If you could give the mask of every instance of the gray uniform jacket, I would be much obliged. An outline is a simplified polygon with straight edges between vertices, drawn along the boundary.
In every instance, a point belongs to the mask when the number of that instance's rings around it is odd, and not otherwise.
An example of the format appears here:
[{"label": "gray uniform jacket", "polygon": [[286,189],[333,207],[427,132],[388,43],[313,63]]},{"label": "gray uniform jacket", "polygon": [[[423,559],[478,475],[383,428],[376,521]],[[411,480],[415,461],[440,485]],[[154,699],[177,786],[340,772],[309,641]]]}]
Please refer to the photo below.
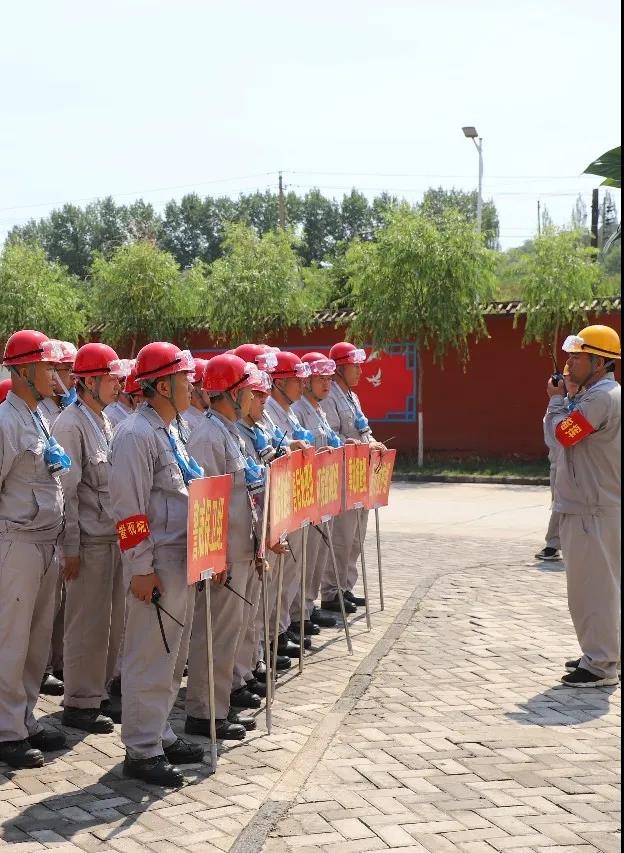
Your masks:
[{"label": "gray uniform jacket", "polygon": [[[595,515],[612,516],[619,515],[621,502],[620,443],[621,401],[621,390],[612,373],[586,390],[574,411],[580,412],[592,426],[594,431],[572,446],[563,448],[563,454],[557,465],[554,509],[560,513],[574,515]],[[570,416],[566,410],[564,398],[557,396],[550,399],[546,416],[546,428],[550,440],[557,440],[555,432],[558,425]]]},{"label": "gray uniform jacket", "polygon": [[63,478],[66,520],[62,546],[66,555],[77,556],[81,542],[111,543],[117,540],[116,532],[111,513],[108,482],[109,478],[108,451],[113,432],[106,416],[99,417],[82,403],[75,402],[63,411],[55,423],[53,434],[72,459],[72,466]]},{"label": "gray uniform jacket", "polygon": [[187,427],[186,435],[189,436],[192,432],[205,418],[205,412],[198,409],[192,406],[183,413],[182,418]]},{"label": "gray uniform jacket", "polygon": [[132,414],[133,410],[127,407],[119,400],[109,405],[104,409],[104,413],[108,419],[112,427],[115,428],[120,422],[124,420]]},{"label": "gray uniform jacket", "polygon": [[330,428],[325,412],[322,408],[316,409],[306,397],[302,397],[300,400],[293,404],[293,410],[302,427],[313,433],[315,441],[314,445],[317,450],[328,446],[328,441],[330,434]]},{"label": "gray uniform jacket", "polygon": [[[44,458],[45,443],[34,422],[31,410],[12,390],[0,410],[0,540],[13,538],[32,543],[52,544],[56,542],[63,529],[64,502],[60,476],[49,474]],[[49,431],[49,424],[43,416],[44,426]]]},{"label": "gray uniform jacket", "polygon": [[276,401],[273,397],[269,397],[265,405],[265,411],[264,424],[272,434],[272,422],[285,433],[289,441],[293,439],[293,430],[296,426],[296,418],[289,408],[288,412],[283,409]]},{"label": "gray uniform jacket", "polygon": [[46,420],[52,430],[57,418],[59,417],[63,410],[55,401],[53,398],[45,398],[39,402],[37,408]]},{"label": "gray uniform jacket", "polygon": [[136,515],[147,515],[151,535],[133,547],[125,550],[120,539],[125,576],[152,574],[155,550],[171,548],[177,558],[186,550],[187,534],[188,492],[167,435],[167,428],[155,410],[146,405],[128,417],[114,433],[109,453],[109,488],[112,517],[116,524]]},{"label": "gray uniform jacket", "polygon": [[369,443],[373,440],[372,431],[362,435],[355,426],[356,412],[356,407],[361,410],[360,400],[355,392],[351,392],[352,402],[347,394],[343,392],[336,381],[333,381],[329,396],[320,403],[327,416],[328,421],[333,430],[343,439],[354,439],[359,442]]},{"label": "gray uniform jacket", "polygon": [[208,411],[198,426],[192,432],[187,445],[187,450],[204,469],[205,477],[232,474],[233,478],[229,510],[227,556],[228,564],[253,560],[255,556],[255,548],[251,506],[245,480],[245,446],[235,424],[215,412]]}]

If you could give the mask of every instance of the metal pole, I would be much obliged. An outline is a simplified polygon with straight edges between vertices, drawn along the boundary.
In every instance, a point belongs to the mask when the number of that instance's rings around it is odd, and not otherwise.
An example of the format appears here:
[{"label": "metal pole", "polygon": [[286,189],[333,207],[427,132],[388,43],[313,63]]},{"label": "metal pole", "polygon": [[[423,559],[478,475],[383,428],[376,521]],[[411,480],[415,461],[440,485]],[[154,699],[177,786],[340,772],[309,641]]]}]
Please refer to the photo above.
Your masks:
[{"label": "metal pole", "polygon": [[268,734],[271,735],[272,723],[272,711],[271,706],[273,689],[270,644],[269,614],[268,611],[268,593],[266,575],[266,570],[264,567],[261,580],[262,588],[263,620],[264,624],[264,638],[266,674],[266,721]]},{"label": "metal pole", "polygon": [[479,172],[478,187],[477,210],[477,226],[480,233],[482,230],[482,195],[483,173],[483,139],[479,138],[478,142],[474,140],[478,151],[479,159]]},{"label": "metal pole", "polygon": [[385,610],[383,581],[382,560],[381,551],[380,528],[379,508],[375,508],[376,539],[377,549],[378,568],[379,580],[380,607],[381,611]]},{"label": "metal pole", "polygon": [[360,550],[360,554],[362,577],[364,590],[367,629],[370,631],[372,627],[371,621],[366,566],[364,550],[364,541],[362,529],[362,510],[358,508],[356,511],[357,517],[357,527]]},{"label": "metal pole", "polygon": [[305,621],[306,597],[307,550],[307,543],[308,539],[309,525],[306,523],[303,529],[302,546],[302,560],[301,583],[301,588],[300,592],[301,598],[300,621],[300,643],[299,666],[299,673],[302,674],[304,667],[305,633],[304,629]]},{"label": "metal pole", "polygon": [[339,600],[340,604],[349,654],[353,655],[353,649],[344,601],[339,574],[329,523],[324,521],[325,531],[327,536],[331,559],[334,571]]},{"label": "metal pole", "polygon": [[211,586],[212,580],[206,577],[205,585],[206,624],[209,696],[210,722],[211,762],[212,770],[216,772],[218,752],[217,749],[216,726],[216,707],[215,702],[214,679],[213,639],[212,628],[211,605]]},{"label": "metal pole", "polygon": [[[280,554],[278,560],[278,571],[277,586],[276,609],[273,644],[272,667],[273,685],[276,685],[277,671],[277,661],[278,651],[277,653],[279,630],[279,622],[281,603],[281,599],[283,583],[283,573],[284,555]],[[272,690],[272,702],[276,691]]]}]

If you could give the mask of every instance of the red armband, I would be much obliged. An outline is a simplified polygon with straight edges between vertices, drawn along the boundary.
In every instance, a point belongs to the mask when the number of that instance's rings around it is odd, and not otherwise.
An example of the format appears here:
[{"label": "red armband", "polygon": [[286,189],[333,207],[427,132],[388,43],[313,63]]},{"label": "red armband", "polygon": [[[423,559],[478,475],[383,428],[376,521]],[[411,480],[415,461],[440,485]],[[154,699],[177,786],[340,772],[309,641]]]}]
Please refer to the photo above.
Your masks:
[{"label": "red armband", "polygon": [[559,443],[564,447],[569,447],[576,444],[595,431],[591,424],[580,411],[575,410],[556,427],[555,435]]},{"label": "red armband", "polygon": [[146,515],[134,515],[120,521],[116,526],[120,550],[125,551],[135,547],[150,536],[150,531],[148,519]]}]

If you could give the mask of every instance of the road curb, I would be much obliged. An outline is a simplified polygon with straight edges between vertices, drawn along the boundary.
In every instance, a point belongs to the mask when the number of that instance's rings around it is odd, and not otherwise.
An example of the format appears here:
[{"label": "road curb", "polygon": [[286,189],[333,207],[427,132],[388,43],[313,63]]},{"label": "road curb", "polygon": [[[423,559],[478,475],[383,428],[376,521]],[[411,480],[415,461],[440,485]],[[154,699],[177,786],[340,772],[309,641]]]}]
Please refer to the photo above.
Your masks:
[{"label": "road curb", "polygon": [[432,474],[423,474],[412,472],[394,474],[392,483],[464,483],[518,485],[543,486],[550,486],[550,481],[548,477],[512,476],[460,475]]}]

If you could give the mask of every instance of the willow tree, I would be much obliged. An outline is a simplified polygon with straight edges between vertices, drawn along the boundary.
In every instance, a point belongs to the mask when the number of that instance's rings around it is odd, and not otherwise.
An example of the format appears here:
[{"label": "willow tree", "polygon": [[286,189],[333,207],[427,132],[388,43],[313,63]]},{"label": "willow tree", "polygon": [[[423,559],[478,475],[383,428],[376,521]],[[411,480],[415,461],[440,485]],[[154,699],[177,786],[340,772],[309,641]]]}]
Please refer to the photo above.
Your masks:
[{"label": "willow tree", "polygon": [[435,222],[404,205],[391,215],[385,227],[378,231],[375,242],[355,243],[347,252],[346,261],[356,315],[352,328],[353,335],[380,348],[396,342],[414,341],[417,357],[418,461],[422,467],[424,451],[423,378],[423,350],[430,347],[436,359],[441,359],[449,349],[455,350],[463,363],[467,362],[469,336],[487,334],[482,314],[482,303],[492,298],[494,286],[494,253],[486,248],[480,233],[456,210],[445,210]]}]

